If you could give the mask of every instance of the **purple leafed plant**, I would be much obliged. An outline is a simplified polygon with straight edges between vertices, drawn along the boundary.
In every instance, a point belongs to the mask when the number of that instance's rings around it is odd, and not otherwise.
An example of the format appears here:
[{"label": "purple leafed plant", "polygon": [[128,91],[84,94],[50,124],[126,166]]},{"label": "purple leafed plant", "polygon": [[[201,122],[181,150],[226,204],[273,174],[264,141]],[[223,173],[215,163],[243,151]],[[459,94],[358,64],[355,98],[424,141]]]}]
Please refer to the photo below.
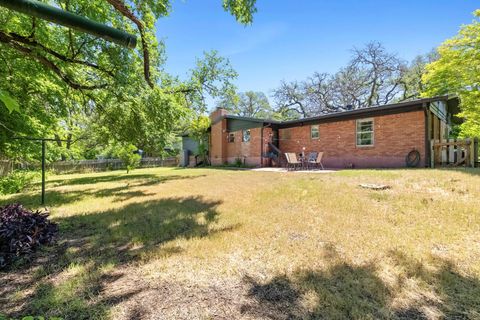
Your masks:
[{"label": "purple leafed plant", "polygon": [[58,225],[48,220],[48,212],[42,212],[38,210],[34,212],[29,210],[18,204],[10,204],[0,208],[0,268],[4,267],[12,261],[16,257],[33,253],[38,246],[54,243],[58,231]]}]

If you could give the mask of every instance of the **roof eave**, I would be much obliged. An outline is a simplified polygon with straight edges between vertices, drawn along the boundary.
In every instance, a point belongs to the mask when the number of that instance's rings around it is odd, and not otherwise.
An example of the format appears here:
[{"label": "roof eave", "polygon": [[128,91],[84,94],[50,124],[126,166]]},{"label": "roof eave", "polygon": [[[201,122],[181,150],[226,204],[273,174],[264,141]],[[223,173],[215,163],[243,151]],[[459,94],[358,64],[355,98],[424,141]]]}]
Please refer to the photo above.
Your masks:
[{"label": "roof eave", "polygon": [[381,113],[396,113],[409,110],[423,107],[427,103],[429,103],[437,101],[448,100],[456,98],[455,96],[444,95],[430,98],[426,98],[386,105],[364,108],[348,111],[339,112],[318,116],[300,119],[286,121],[279,123],[283,126],[288,126],[294,124],[298,124],[308,122],[313,122],[317,121],[337,119],[339,120],[346,119],[363,115],[367,116],[371,114],[373,115]]}]

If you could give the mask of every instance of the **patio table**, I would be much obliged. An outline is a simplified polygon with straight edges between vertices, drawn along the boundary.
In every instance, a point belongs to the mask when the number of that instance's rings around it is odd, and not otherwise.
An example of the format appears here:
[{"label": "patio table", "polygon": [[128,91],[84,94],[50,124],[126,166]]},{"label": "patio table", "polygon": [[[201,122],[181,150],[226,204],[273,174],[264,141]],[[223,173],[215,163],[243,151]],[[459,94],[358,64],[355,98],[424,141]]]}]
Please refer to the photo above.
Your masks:
[{"label": "patio table", "polygon": [[298,155],[298,161],[301,162],[301,168],[304,169],[308,169],[308,160],[307,156],[301,153],[299,154]]}]

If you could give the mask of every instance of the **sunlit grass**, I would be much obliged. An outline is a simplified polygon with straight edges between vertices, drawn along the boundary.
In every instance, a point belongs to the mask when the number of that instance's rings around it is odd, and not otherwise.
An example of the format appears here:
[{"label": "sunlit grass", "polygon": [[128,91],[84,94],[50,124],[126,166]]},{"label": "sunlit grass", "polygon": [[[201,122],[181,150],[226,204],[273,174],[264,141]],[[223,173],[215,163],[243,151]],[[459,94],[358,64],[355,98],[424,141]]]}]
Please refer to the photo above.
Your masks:
[{"label": "sunlit grass", "polygon": [[[58,245],[41,253],[35,266],[29,269],[19,265],[15,269],[1,275],[0,281],[11,281],[0,293],[0,312],[16,315],[29,313],[73,319],[186,318],[358,318],[480,318],[480,170],[347,170],[328,174],[259,172],[210,169],[179,169],[157,168],[137,170],[129,174],[114,172],[48,177],[47,198],[52,218],[61,225],[61,237]],[[31,207],[38,207],[38,189],[25,194],[0,198],[1,203],[19,201]],[[382,191],[361,189],[359,183],[386,183],[392,188]]]}]

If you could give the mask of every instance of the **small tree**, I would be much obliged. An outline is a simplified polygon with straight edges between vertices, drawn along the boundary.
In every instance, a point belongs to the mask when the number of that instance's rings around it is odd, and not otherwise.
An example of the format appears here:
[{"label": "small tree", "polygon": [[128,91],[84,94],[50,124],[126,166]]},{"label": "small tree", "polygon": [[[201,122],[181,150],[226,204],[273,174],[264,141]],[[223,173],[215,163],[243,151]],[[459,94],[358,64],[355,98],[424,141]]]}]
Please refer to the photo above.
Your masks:
[{"label": "small tree", "polygon": [[198,142],[198,154],[203,162],[203,163],[207,163],[208,147],[208,129],[211,123],[209,117],[200,115],[190,123],[189,130],[190,135],[194,140]]},{"label": "small tree", "polygon": [[141,156],[134,152],[138,150],[137,149],[134,145],[130,144],[123,146],[118,149],[117,154],[118,158],[121,159],[126,166],[127,170],[127,174],[132,170],[140,165]]}]

